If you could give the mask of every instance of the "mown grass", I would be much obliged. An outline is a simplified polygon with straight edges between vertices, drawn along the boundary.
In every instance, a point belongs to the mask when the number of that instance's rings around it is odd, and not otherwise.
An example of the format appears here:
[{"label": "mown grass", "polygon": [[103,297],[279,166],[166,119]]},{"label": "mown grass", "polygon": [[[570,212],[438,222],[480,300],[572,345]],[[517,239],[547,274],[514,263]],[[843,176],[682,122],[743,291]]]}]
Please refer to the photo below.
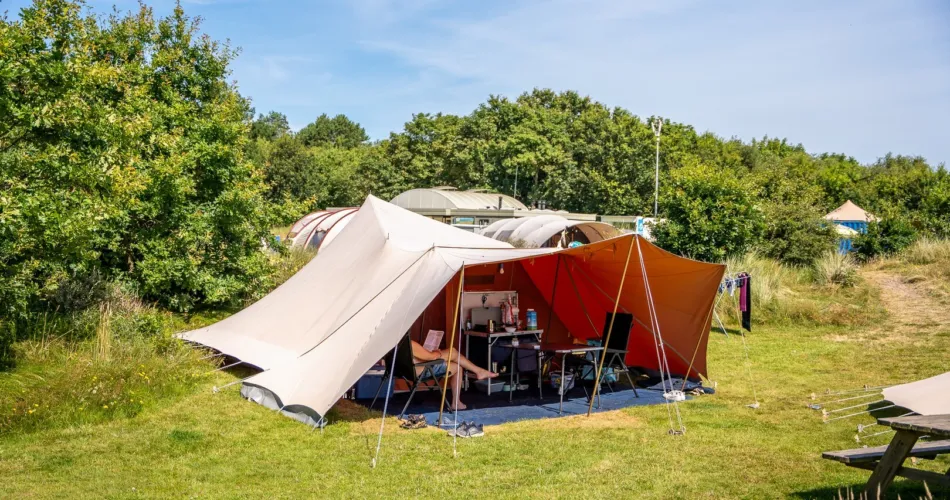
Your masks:
[{"label": "mown grass", "polygon": [[[805,407],[812,392],[909,381],[945,371],[950,344],[950,323],[915,330],[912,337],[891,338],[859,312],[835,316],[824,310],[833,307],[880,309],[879,292],[863,280],[854,288],[812,286],[801,269],[782,270],[758,299],[763,311],[747,339],[748,359],[740,336],[710,332],[709,375],[717,383],[718,392],[680,405],[687,431],[684,436],[669,436],[667,407],[638,407],[591,416],[524,422],[488,427],[484,439],[459,441],[458,456],[453,458],[451,440],[435,429],[404,431],[388,418],[379,466],[369,468],[380,415],[343,401],[331,413],[329,427],[318,432],[239,397],[236,386],[215,395],[210,390],[243,375],[221,372],[176,382],[174,391],[157,392],[135,412],[85,421],[65,417],[34,428],[22,427],[4,433],[0,440],[0,497],[20,498],[97,497],[430,497],[459,496],[509,498],[589,497],[686,498],[836,498],[839,487],[860,490],[869,473],[819,459],[821,451],[854,447],[855,424],[872,422],[869,416],[823,424],[819,414]],[[12,374],[24,379],[31,370],[60,386],[65,378],[49,378],[53,366],[70,364],[70,349],[38,346],[21,354],[36,364],[21,363]],[[175,373],[194,373],[194,365],[162,371],[160,362],[168,355],[152,349],[157,365],[148,365],[151,380]],[[925,494],[920,484],[899,479],[893,491],[908,499]],[[950,461],[943,459],[918,465],[933,470],[946,470]],[[768,275],[748,265],[759,283],[769,283]],[[111,351],[117,363],[125,348],[118,340]],[[781,304],[791,299],[816,301],[815,306]],[[878,436],[867,444],[885,444],[889,436]],[[757,399],[761,405],[756,411],[746,406]],[[89,382],[80,377],[74,386],[85,387]],[[935,496],[950,494],[934,488]]]},{"label": "mown grass", "polygon": [[[861,487],[868,474],[819,459],[822,450],[854,447],[854,425],[869,418],[826,424],[804,405],[810,392],[898,382],[935,374],[945,368],[943,359],[933,354],[950,350],[950,335],[933,335],[930,350],[881,342],[868,345],[831,340],[850,333],[842,328],[795,328],[767,326],[748,338],[752,362],[750,383],[740,338],[714,335],[710,341],[711,375],[718,383],[719,392],[681,405],[687,429],[686,436],[669,436],[666,407],[641,407],[603,414],[489,427],[483,439],[459,442],[459,457],[453,458],[450,438],[435,430],[403,431],[389,419],[378,468],[369,468],[379,420],[360,420],[367,414],[340,403],[325,431],[315,431],[240,398],[236,390],[213,394],[209,387],[232,379],[220,373],[187,396],[152,408],[131,419],[0,437],[0,489],[9,497],[264,497],[438,497],[461,494],[476,497],[515,497],[768,498],[786,497],[831,498],[838,487]],[[898,480],[896,492],[923,495],[918,484]],[[761,408],[749,409],[754,384]],[[945,460],[923,466],[947,468],[950,464]]]}]

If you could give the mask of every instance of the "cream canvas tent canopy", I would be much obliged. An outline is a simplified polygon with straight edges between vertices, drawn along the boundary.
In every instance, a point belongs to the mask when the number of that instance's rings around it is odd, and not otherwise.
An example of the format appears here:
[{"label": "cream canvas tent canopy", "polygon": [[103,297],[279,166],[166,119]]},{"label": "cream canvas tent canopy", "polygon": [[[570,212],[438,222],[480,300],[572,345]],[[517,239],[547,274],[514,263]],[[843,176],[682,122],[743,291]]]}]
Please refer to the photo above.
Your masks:
[{"label": "cream canvas tent canopy", "polygon": [[[308,423],[316,423],[367,370],[390,351],[436,298],[458,290],[458,273],[463,267],[488,273],[500,263],[521,267],[523,286],[534,289],[540,320],[546,313],[561,334],[579,340],[600,336],[598,321],[613,307],[631,313],[637,320],[631,334],[631,355],[638,365],[657,368],[654,337],[642,269],[650,279],[655,312],[673,373],[706,374],[706,339],[715,295],[725,267],[693,261],[669,254],[632,234],[572,249],[516,249],[505,243],[433,221],[370,196],[334,241],[288,281],[256,303],[219,323],[179,335],[185,339],[217,350],[263,370],[245,381],[242,395]],[[560,272],[571,273],[572,279],[556,279]],[[630,263],[624,282],[620,278]]]},{"label": "cream canvas tent canopy", "polygon": [[884,398],[894,404],[921,415],[929,415],[950,414],[950,371],[943,374],[910,383],[885,388],[882,392]]}]

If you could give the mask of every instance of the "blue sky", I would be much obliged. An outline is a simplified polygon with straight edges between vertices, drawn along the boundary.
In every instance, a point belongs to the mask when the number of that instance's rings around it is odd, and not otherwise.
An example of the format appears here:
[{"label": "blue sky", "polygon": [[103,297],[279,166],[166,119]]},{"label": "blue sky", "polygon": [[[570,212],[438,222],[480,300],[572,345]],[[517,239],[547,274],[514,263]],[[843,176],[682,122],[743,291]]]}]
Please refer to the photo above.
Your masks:
[{"label": "blue sky", "polygon": [[[233,76],[259,112],[276,110],[286,114],[295,129],[303,126],[322,113],[343,113],[362,124],[373,139],[398,130],[416,112],[468,113],[491,93],[514,97],[534,87],[576,90],[610,106],[622,106],[641,116],[659,115],[728,137],[776,136],[803,143],[810,152],[842,152],[868,163],[888,152],[922,155],[934,164],[950,161],[950,3],[944,0],[775,2],[690,0],[641,1],[413,0],[184,0],[186,12],[204,17],[203,29],[217,39],[228,39],[243,51],[233,66]],[[124,9],[134,8],[134,1],[88,2],[97,12],[104,12],[114,3]],[[160,13],[168,13],[174,2],[158,0],[148,2]],[[0,7],[14,13],[28,1],[5,0]]]}]

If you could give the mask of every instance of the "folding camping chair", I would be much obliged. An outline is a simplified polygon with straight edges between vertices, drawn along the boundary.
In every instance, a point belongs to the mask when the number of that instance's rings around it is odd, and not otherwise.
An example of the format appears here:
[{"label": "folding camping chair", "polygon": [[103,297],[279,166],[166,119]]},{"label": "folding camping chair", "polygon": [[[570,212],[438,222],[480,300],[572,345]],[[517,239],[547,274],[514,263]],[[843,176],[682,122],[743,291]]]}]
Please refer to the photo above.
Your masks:
[{"label": "folding camping chair", "polygon": [[[372,409],[383,386],[388,383],[391,374],[405,381],[412,388],[408,399],[398,416],[402,417],[408,408],[420,384],[427,381],[438,379],[434,371],[436,367],[444,364],[445,360],[441,359],[419,363],[415,363],[413,357],[410,337],[408,331],[397,345],[395,363],[393,363],[392,350],[387,354],[385,371],[376,393],[370,406]],[[416,367],[422,367],[422,373],[417,373]]]},{"label": "folding camping chair", "polygon": [[[623,372],[626,376],[635,396],[639,397],[635,384],[630,374],[631,369],[623,362],[628,352],[629,338],[633,322],[633,314],[625,313],[618,313],[614,322],[612,332],[609,339],[609,344],[605,346],[604,355],[604,368],[611,368],[614,373]],[[607,313],[604,325],[602,338],[607,339],[607,331],[610,326],[612,313]],[[601,382],[604,382],[606,369],[601,375]],[[611,391],[615,392],[609,380],[607,384]]]},{"label": "folding camping chair", "polygon": [[[601,386],[606,385],[611,391],[615,392],[612,384],[609,379],[608,369],[612,370],[612,374],[624,373],[634,393],[635,397],[640,398],[631,374],[631,370],[624,362],[628,349],[629,336],[633,321],[633,316],[628,313],[618,313],[613,325],[612,333],[602,354],[604,358],[603,369],[600,376]],[[595,357],[594,359],[580,358],[575,359],[575,363],[583,366],[582,370],[591,370],[591,378],[594,378],[599,360]],[[612,313],[607,312],[603,328],[602,339],[607,339],[607,331],[610,326]],[[598,391],[597,404],[600,408],[599,394],[604,391]]]}]

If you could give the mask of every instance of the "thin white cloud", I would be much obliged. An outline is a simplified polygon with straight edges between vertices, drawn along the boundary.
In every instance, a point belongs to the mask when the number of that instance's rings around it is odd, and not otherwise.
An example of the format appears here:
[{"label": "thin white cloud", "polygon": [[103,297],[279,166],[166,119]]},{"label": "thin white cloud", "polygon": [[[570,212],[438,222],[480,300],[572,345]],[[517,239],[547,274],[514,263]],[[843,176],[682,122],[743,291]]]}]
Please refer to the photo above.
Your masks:
[{"label": "thin white cloud", "polygon": [[[673,2],[645,2],[569,1],[513,3],[499,14],[474,18],[470,16],[422,15],[367,36],[361,44],[366,50],[396,58],[426,77],[433,89],[446,96],[457,86],[464,108],[471,109],[491,93],[516,94],[536,86],[578,90],[610,106],[621,105],[640,115],[659,114],[728,136],[753,137],[767,134],[785,136],[815,151],[844,151],[868,162],[892,149],[904,153],[924,153],[934,161],[945,161],[950,153],[938,144],[921,144],[920,134],[929,135],[940,120],[934,106],[950,109],[950,60],[919,48],[948,43],[939,21],[921,22],[922,11],[886,3],[836,4],[812,3],[730,5],[685,0]],[[916,132],[886,121],[903,109],[908,121],[921,124]],[[869,145],[866,137],[879,137],[878,143]],[[423,95],[416,102],[429,103]]]}]

